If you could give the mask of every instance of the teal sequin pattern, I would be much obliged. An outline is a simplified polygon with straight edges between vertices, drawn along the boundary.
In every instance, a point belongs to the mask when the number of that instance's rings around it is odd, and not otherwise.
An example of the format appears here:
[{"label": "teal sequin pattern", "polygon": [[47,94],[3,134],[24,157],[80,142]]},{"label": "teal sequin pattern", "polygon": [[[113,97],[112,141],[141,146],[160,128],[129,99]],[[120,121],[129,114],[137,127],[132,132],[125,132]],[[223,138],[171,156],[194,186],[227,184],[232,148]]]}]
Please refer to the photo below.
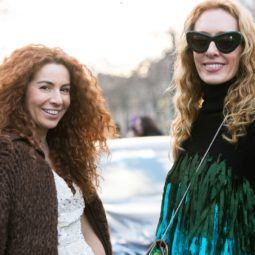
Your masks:
[{"label": "teal sequin pattern", "polygon": [[169,173],[166,180],[162,201],[160,218],[156,233],[156,239],[161,239],[166,229],[168,224],[189,184],[191,182],[191,187],[185,200],[175,218],[173,224],[164,237],[164,241],[169,245],[169,254],[176,255],[248,255],[255,254],[255,190],[247,180],[243,178],[235,176],[232,171],[220,157],[216,160],[207,156],[196,173],[196,169],[201,159],[198,155],[191,157],[187,153],[178,159]]}]

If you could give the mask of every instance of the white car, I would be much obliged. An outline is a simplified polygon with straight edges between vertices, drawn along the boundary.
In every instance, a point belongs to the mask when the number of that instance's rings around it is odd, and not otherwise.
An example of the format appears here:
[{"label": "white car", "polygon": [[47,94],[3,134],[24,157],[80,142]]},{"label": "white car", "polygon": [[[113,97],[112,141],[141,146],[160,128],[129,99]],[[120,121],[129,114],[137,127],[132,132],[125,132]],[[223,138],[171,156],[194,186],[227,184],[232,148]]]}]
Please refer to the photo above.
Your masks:
[{"label": "white car", "polygon": [[154,137],[126,138],[116,139],[108,141],[111,154],[101,160],[100,169],[101,169],[103,178],[101,186],[101,197],[105,207],[110,228],[114,254],[120,255],[129,254],[144,254],[154,237],[159,217],[163,189],[165,180],[167,173],[171,166],[171,162],[169,158],[170,137],[166,136],[152,136]]}]

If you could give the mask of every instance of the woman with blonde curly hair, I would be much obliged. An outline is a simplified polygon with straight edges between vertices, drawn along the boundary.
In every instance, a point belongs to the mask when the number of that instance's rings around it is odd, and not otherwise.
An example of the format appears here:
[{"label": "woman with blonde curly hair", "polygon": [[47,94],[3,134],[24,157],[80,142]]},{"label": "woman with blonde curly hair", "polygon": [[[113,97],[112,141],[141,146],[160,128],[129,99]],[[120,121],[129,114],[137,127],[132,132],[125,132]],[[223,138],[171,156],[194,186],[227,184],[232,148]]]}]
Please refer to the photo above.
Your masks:
[{"label": "woman with blonde curly hair", "polygon": [[115,128],[112,120],[106,108],[102,93],[95,78],[87,68],[58,48],[49,48],[42,45],[29,45],[13,52],[0,66],[0,236],[0,254],[27,254],[93,255],[112,254],[108,228],[104,210],[96,191],[98,184],[98,175],[96,171],[96,162],[101,150],[107,150],[106,143],[107,136],[115,133]]},{"label": "woman with blonde curly hair", "polygon": [[166,179],[162,202],[161,213],[156,235],[156,240],[150,253],[157,252],[162,248],[166,253],[177,255],[183,254],[216,255],[239,254],[255,254],[255,149],[255,128],[254,124],[255,116],[255,27],[251,15],[243,7],[231,0],[205,0],[196,6],[186,20],[183,33],[179,45],[174,74],[176,116],[172,125],[174,164]]}]

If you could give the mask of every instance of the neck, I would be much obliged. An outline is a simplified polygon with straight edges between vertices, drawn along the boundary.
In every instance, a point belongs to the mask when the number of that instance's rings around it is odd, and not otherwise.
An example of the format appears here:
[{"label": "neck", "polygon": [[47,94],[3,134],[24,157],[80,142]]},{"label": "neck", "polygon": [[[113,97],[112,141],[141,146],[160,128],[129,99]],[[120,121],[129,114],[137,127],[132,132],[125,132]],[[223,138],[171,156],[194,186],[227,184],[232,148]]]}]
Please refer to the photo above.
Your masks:
[{"label": "neck", "polygon": [[48,147],[46,136],[47,136],[47,132],[44,131],[46,130],[40,130],[38,129],[36,133],[37,133],[37,137],[39,142],[40,142],[40,146],[43,151],[45,154],[46,155],[47,155],[49,150]]},{"label": "neck", "polygon": [[223,109],[224,105],[224,101],[227,94],[230,86],[236,81],[235,77],[230,80],[220,84],[211,84],[203,83],[202,85],[203,99],[204,101],[202,107],[202,112],[210,112],[212,113],[217,112],[221,112]]}]

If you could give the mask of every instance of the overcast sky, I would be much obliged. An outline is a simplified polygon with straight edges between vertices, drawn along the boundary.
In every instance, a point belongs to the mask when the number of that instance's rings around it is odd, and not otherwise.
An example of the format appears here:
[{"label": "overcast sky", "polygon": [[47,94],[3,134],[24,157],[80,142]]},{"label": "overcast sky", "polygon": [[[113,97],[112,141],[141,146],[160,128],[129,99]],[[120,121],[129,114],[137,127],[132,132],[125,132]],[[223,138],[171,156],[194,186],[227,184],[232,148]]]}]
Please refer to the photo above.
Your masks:
[{"label": "overcast sky", "polygon": [[40,43],[50,46],[58,46],[64,49],[68,53],[76,57],[82,62],[86,64],[96,72],[105,72],[117,74],[127,74],[146,58],[150,59],[159,58],[164,50],[170,46],[167,31],[171,28],[177,31],[181,30],[184,19],[189,11],[201,0],[4,0],[0,1],[1,9],[7,9],[0,17],[0,29],[1,33],[0,46],[0,59],[7,55],[16,48],[31,43]]}]

